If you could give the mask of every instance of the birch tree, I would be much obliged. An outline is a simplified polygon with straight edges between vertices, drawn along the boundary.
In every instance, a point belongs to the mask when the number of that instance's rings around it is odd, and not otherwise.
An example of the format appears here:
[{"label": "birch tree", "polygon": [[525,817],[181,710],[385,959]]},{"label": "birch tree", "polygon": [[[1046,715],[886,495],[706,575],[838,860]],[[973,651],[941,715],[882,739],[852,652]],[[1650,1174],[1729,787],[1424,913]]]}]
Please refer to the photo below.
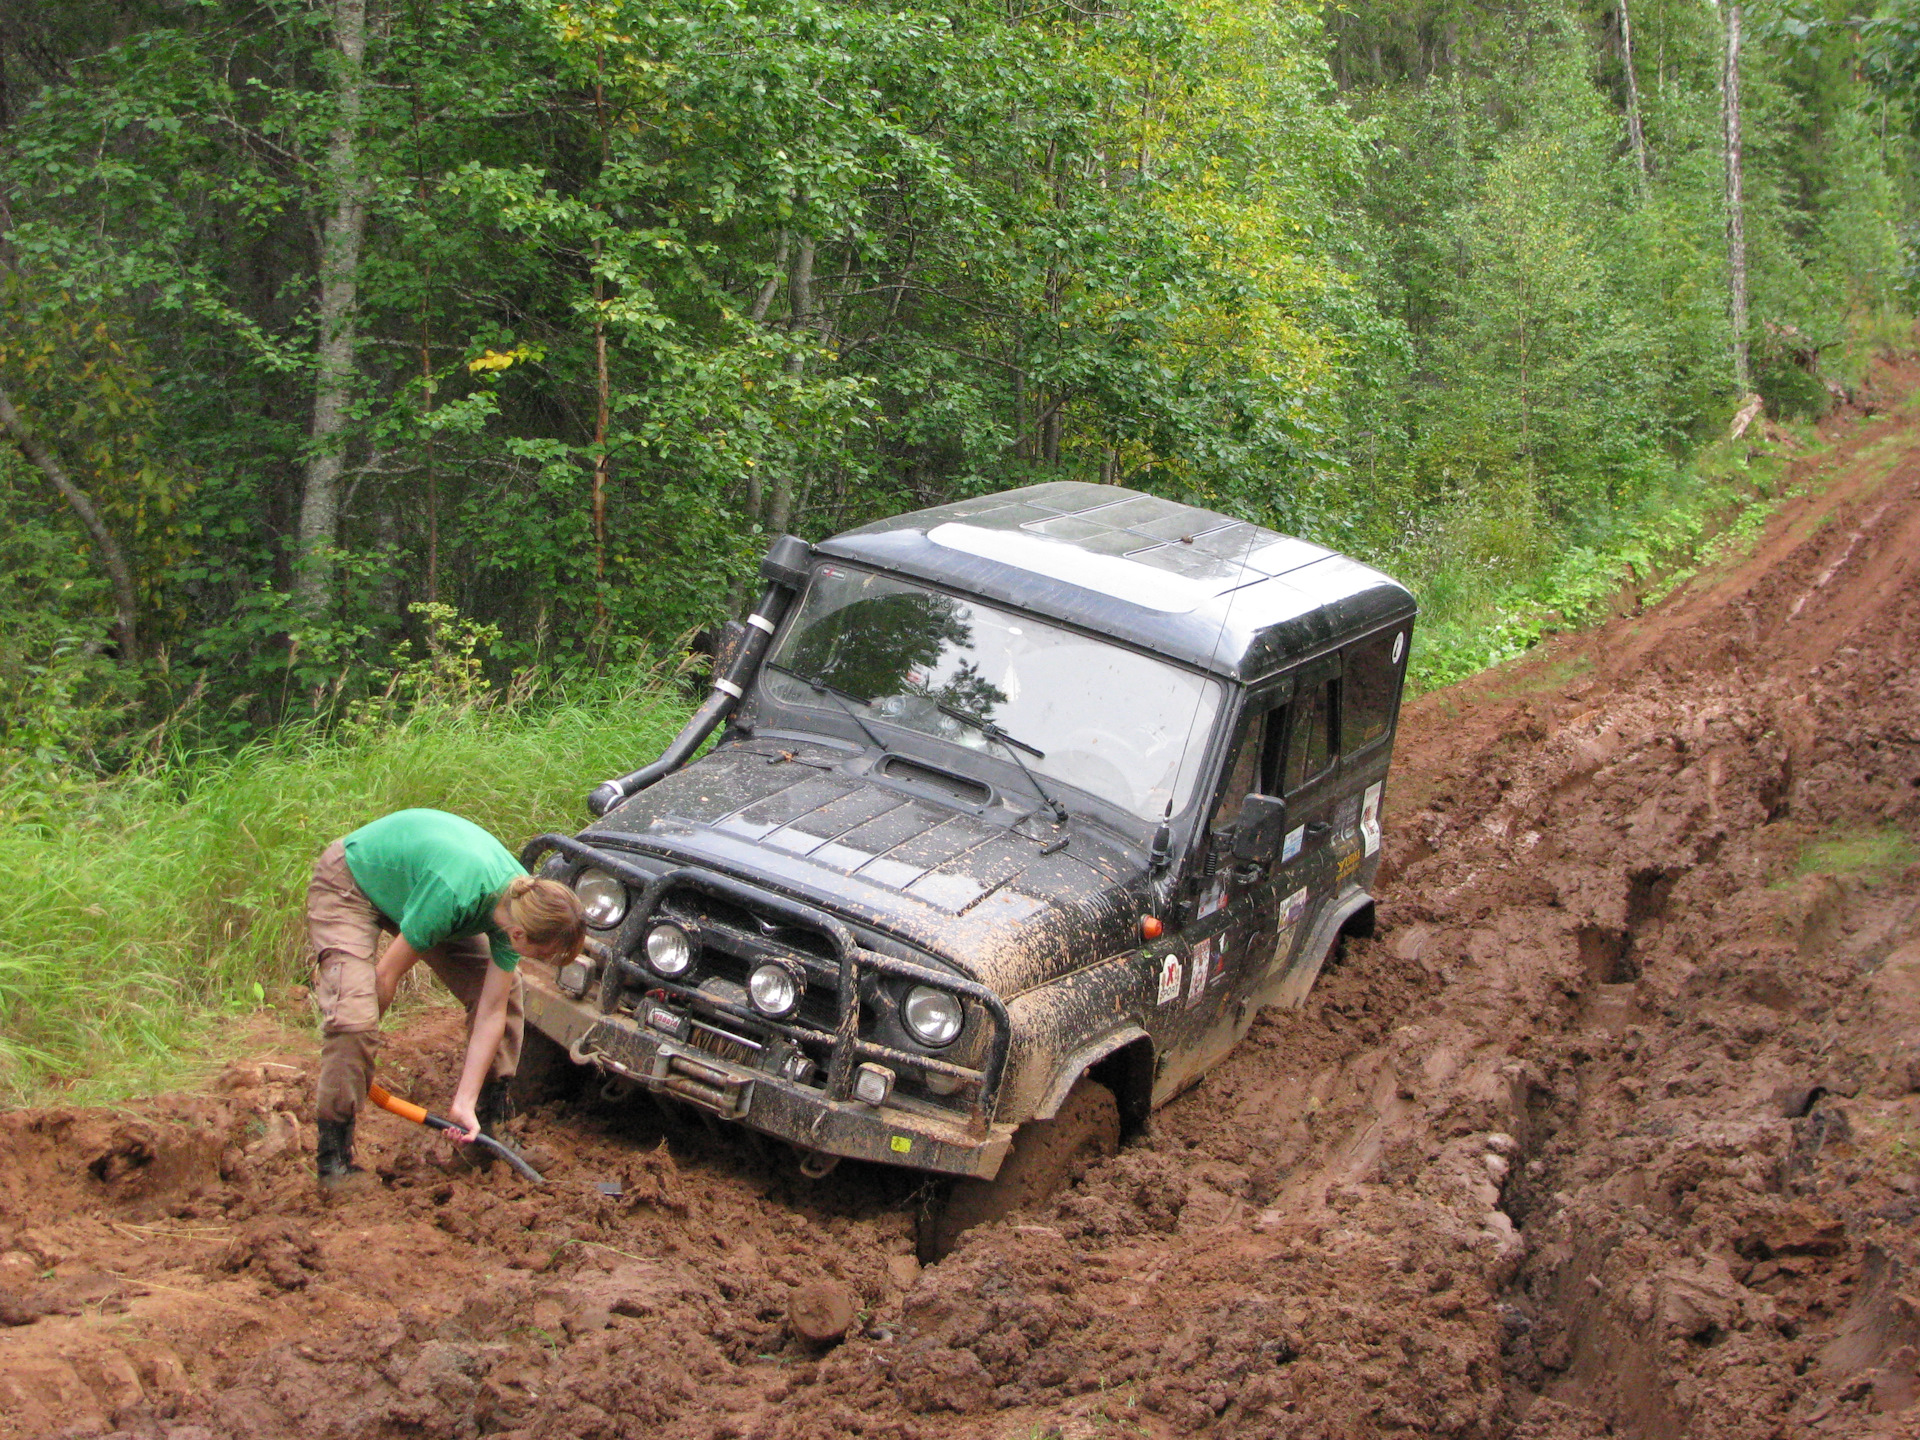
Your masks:
[{"label": "birch tree", "polygon": [[1743,398],[1751,388],[1747,336],[1748,326],[1747,263],[1743,192],[1742,124],[1740,82],[1743,7],[1738,0],[1730,0],[1724,7],[1725,45],[1721,84],[1724,158],[1728,292],[1732,369],[1736,393]]},{"label": "birch tree", "polygon": [[296,595],[308,615],[319,616],[331,608],[333,597],[331,553],[338,540],[341,483],[356,373],[355,354],[358,285],[367,214],[367,182],[362,170],[360,128],[365,86],[366,0],[333,0],[335,118],[327,149],[326,192],[333,203],[322,225],[318,283],[318,332],[309,452],[304,471],[297,542]]}]

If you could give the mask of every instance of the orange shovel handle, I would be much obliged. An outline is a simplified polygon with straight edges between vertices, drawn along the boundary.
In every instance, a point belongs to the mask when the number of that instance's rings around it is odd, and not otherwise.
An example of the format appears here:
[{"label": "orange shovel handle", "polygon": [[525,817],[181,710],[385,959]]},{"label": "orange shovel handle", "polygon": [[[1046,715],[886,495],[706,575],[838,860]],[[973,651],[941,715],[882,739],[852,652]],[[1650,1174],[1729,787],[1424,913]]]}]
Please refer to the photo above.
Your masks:
[{"label": "orange shovel handle", "polygon": [[373,1104],[415,1124],[426,1124],[429,1118],[427,1110],[423,1107],[393,1096],[376,1082],[368,1087],[368,1098]]}]

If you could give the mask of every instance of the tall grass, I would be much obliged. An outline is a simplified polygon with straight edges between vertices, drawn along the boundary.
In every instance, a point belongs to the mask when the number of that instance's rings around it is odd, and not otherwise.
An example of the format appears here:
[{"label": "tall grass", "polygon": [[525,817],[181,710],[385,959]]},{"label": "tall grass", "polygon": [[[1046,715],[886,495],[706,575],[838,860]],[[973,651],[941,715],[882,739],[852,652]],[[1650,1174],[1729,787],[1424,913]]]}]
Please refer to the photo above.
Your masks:
[{"label": "tall grass", "polygon": [[400,722],[350,727],[330,737],[309,729],[284,732],[232,756],[184,757],[64,798],[64,809],[0,824],[0,1100],[15,1101],[61,1085],[89,1098],[105,1098],[176,1076],[215,1045],[220,1025],[306,977],[303,900],[313,858],[326,843],[384,812],[413,805],[443,808],[474,819],[514,849],[536,832],[575,829],[586,819],[582,797],[594,783],[652,758],[683,722],[686,708],[676,688],[657,676],[622,687],[604,684],[508,709],[469,703],[425,705]]},{"label": "tall grass", "polygon": [[1409,695],[1449,685],[1524,654],[1547,635],[1601,620],[1624,591],[1639,603],[1653,603],[1701,568],[1731,558],[1747,548],[1785,495],[1786,455],[1756,434],[1747,441],[1718,443],[1614,512],[1595,516],[1578,540],[1537,536],[1527,545],[1495,546],[1475,528],[1499,522],[1467,511],[1462,529],[1446,528],[1383,564],[1414,589],[1421,605],[1409,671]]}]

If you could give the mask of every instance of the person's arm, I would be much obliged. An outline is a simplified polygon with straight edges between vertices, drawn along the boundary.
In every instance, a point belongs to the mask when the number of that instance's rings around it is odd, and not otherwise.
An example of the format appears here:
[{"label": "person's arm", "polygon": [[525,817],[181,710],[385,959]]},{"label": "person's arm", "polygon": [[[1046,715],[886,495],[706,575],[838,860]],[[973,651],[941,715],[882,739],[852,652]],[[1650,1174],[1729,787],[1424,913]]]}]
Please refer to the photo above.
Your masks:
[{"label": "person's arm", "polygon": [[376,964],[376,989],[379,1012],[382,1016],[392,1003],[400,981],[419,959],[419,954],[402,934],[396,934]]},{"label": "person's arm", "polygon": [[505,1030],[507,1002],[515,979],[514,973],[495,965],[489,965],[477,1006],[462,1073],[447,1117],[459,1129],[447,1133],[457,1140],[469,1143],[479,1134],[479,1125],[475,1112],[479,1092],[498,1049]]}]

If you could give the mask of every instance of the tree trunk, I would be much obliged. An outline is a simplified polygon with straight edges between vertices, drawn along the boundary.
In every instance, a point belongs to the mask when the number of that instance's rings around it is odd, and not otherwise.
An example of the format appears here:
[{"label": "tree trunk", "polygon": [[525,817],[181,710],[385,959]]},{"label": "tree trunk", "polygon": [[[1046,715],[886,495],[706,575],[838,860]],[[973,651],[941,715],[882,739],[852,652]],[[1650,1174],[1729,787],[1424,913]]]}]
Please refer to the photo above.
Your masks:
[{"label": "tree trunk", "polygon": [[1636,182],[1642,199],[1647,198],[1650,167],[1645,141],[1632,48],[1632,39],[1629,0],[1619,0],[1620,38],[1620,52],[1626,83],[1627,100],[1626,115],[1628,132],[1636,163]]},{"label": "tree trunk", "polygon": [[327,553],[338,539],[341,476],[354,372],[357,279],[366,218],[366,187],[360,169],[358,133],[363,102],[366,0],[334,0],[334,29],[339,65],[335,81],[336,116],[327,155],[327,180],[334,207],[324,223],[319,270],[319,335],[311,429],[311,452],[305,469],[299,527],[299,562],[294,591],[308,615],[322,614],[332,606],[333,570]]},{"label": "tree trunk", "polygon": [[593,287],[595,312],[594,330],[596,403],[591,491],[591,511],[596,585],[595,600],[596,627],[603,632],[607,616],[604,584],[606,576],[607,491],[609,470],[608,439],[610,424],[610,378],[608,365],[604,286],[603,279],[596,273]]},{"label": "tree trunk", "polygon": [[1722,81],[1725,154],[1725,202],[1733,376],[1737,393],[1744,398],[1751,388],[1747,339],[1748,320],[1746,248],[1744,234],[1740,85],[1739,66],[1741,43],[1742,5],[1732,2],[1725,7],[1726,43]]},{"label": "tree trunk", "polygon": [[36,466],[68,503],[88,532],[113,589],[116,615],[115,629],[124,665],[137,664],[139,657],[136,621],[136,594],[132,572],[121,549],[86,493],[71,481],[50,451],[46,449],[13,405],[5,390],[0,388],[0,429],[6,432],[29,462]]},{"label": "tree trunk", "polygon": [[[421,398],[423,420],[427,421],[424,438],[424,466],[426,497],[427,543],[425,598],[430,605],[438,600],[439,549],[438,517],[439,505],[435,447],[436,435],[430,424],[437,388],[432,369],[430,298],[434,271],[430,261],[419,306]],[[422,218],[428,214],[429,196],[422,128],[422,103],[417,75],[410,90],[417,204]],[[416,34],[421,28],[417,0],[412,12],[412,26]]]},{"label": "tree trunk", "polygon": [[[811,328],[813,307],[813,273],[815,257],[815,243],[811,235],[798,236],[788,278],[789,300],[788,329],[795,334]],[[767,530],[774,535],[785,533],[791,521],[794,478],[789,467],[783,467],[774,478],[767,519]],[[803,355],[796,351],[787,362],[788,375],[798,378],[806,364]]]},{"label": "tree trunk", "polygon": [[[594,270],[592,285],[594,312],[595,395],[596,403],[591,488],[591,514],[595,575],[595,649],[604,642],[608,619],[605,590],[606,570],[607,495],[609,474],[608,438],[610,426],[610,379],[607,350],[606,287],[602,271],[603,245],[597,237],[593,245]],[[599,135],[601,175],[609,166],[610,140],[605,104],[604,77],[604,51],[596,53],[595,114]]]}]

